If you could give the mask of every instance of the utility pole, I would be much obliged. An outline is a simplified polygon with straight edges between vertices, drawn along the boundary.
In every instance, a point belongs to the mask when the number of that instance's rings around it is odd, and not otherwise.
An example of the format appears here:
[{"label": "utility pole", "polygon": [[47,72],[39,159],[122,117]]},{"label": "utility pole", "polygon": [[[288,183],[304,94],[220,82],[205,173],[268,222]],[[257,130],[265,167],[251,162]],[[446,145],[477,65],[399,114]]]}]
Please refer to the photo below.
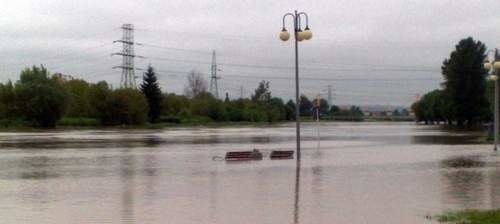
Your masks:
[{"label": "utility pole", "polygon": [[[499,123],[499,110],[498,106],[499,96],[499,91],[498,70],[495,69],[495,66],[493,66],[494,70],[493,74],[496,75],[494,92],[495,90],[494,98],[495,102],[494,103],[495,106],[494,111],[494,137],[494,151],[498,151],[498,143]],[[495,64],[499,55],[498,53],[498,49],[495,49],[494,54],[494,58],[493,60]]]},{"label": "utility pole", "polygon": [[494,50],[490,50],[486,53],[487,55],[490,53],[494,53],[493,58],[492,56],[491,61],[490,63],[487,59],[484,64],[484,68],[489,71],[490,75],[488,76],[488,80],[494,81],[495,88],[494,91],[495,92],[494,97],[494,132],[494,151],[497,151],[498,142],[499,128],[499,89],[498,71],[500,70],[500,61],[497,61],[498,56],[499,58],[498,49],[495,48]]},{"label": "utility pole", "polygon": [[217,79],[220,79],[219,75],[218,77],[217,74],[217,70],[218,72],[216,61],[216,54],[215,50],[213,50],[212,59],[211,69],[210,86],[210,92],[217,98],[219,98],[218,89]]},{"label": "utility pole", "polygon": [[321,96],[318,94],[314,100],[314,105],[315,111],[316,121],[319,122],[320,112],[321,100]]},{"label": "utility pole", "polygon": [[318,94],[315,99],[314,102],[314,106],[316,115],[317,133],[318,146],[319,146],[320,138],[320,122],[319,124],[320,118],[320,114],[321,100],[321,96]]},{"label": "utility pole", "polygon": [[331,106],[333,102],[332,99],[332,85],[328,85],[328,104]]},{"label": "utility pole", "polygon": [[122,56],[122,66],[114,66],[113,69],[117,69],[117,68],[122,70],[120,85],[121,88],[135,88],[136,86],[135,80],[136,76],[135,77],[134,57],[138,57],[143,58],[142,56],[138,56],[134,54],[134,35],[133,33],[134,29],[133,24],[123,24],[121,28],[123,31],[123,35],[121,40],[116,40],[112,42],[114,43],[119,42],[123,44],[122,52],[114,53],[110,56],[117,55]]},{"label": "utility pole", "polygon": [[244,90],[243,86],[240,86],[240,99],[243,99],[244,97]]}]

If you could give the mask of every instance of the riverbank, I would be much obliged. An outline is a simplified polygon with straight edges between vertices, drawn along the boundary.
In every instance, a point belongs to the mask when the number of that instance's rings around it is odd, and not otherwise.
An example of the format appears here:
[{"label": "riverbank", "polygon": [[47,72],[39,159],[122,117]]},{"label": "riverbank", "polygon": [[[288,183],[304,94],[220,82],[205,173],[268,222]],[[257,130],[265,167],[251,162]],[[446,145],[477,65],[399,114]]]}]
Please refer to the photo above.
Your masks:
[{"label": "riverbank", "polygon": [[65,124],[50,128],[46,128],[34,127],[25,125],[7,126],[0,126],[0,132],[32,132],[50,130],[70,130],[107,129],[112,130],[121,129],[128,130],[135,129],[139,130],[156,129],[161,129],[173,127],[209,127],[207,128],[216,127],[237,127],[250,126],[255,127],[274,126],[288,122],[275,122],[271,123],[265,122],[202,122],[204,123],[196,122],[187,122],[185,123],[159,123],[153,124],[149,123],[138,125],[91,125]]},{"label": "riverbank", "polygon": [[[32,127],[28,122],[12,121],[8,121],[0,122],[0,132],[11,131],[24,131],[49,130],[53,129],[60,130],[70,129],[73,130],[98,129],[159,129],[171,127],[220,127],[243,126],[265,126],[281,124],[295,121],[287,121],[263,122],[255,122],[241,121],[237,122],[225,121],[215,121],[210,119],[204,118],[181,119],[169,120],[153,124],[147,123],[136,125],[102,125],[97,119],[89,118],[63,118],[57,122],[57,126],[52,128],[48,128]],[[369,118],[350,118],[322,119],[319,121],[323,123],[326,122],[410,122],[413,120],[405,119],[394,119],[390,118],[380,119],[368,117]],[[308,116],[309,117],[302,117],[301,122],[305,123],[316,122],[316,120]]]},{"label": "riverbank", "polygon": [[[256,122],[240,121],[241,122],[221,121],[215,121],[207,119],[199,119],[185,120],[173,122],[147,123],[136,125],[102,125],[97,120],[84,118],[67,119],[63,118],[58,122],[56,127],[49,128],[35,127],[31,126],[27,123],[18,122],[0,123],[0,132],[15,131],[24,132],[22,131],[55,130],[75,130],[98,129],[160,129],[174,127],[234,127],[253,126],[257,127],[272,126],[288,123],[295,123],[295,121]],[[485,130],[481,126],[477,126],[470,128],[441,125],[426,125],[407,120],[391,119],[375,119],[353,120],[343,120],[321,119],[320,123],[395,123],[413,123],[416,125],[424,127],[429,126],[439,127],[441,129],[453,132],[482,132]],[[492,138],[485,134],[481,137],[480,142],[485,143],[492,143]],[[309,117],[301,117],[301,123],[316,123],[317,121]]]},{"label": "riverbank", "polygon": [[437,220],[442,223],[461,224],[496,224],[500,223],[500,210],[466,210],[464,211],[452,212],[437,216]]}]

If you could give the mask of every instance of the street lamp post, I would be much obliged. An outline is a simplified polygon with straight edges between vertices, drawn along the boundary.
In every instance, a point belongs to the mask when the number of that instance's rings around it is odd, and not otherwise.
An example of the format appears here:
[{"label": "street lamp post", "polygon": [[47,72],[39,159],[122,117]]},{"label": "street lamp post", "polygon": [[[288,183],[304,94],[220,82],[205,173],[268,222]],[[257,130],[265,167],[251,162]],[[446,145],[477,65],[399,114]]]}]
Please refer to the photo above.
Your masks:
[{"label": "street lamp post", "polygon": [[490,52],[494,52],[494,55],[491,61],[492,62],[486,61],[484,64],[484,68],[488,70],[489,70],[490,75],[488,77],[489,80],[494,81],[495,85],[494,90],[495,94],[494,95],[494,151],[497,151],[498,140],[499,126],[499,108],[498,106],[499,94],[498,90],[499,86],[498,75],[497,73],[500,69],[500,61],[497,61],[496,58],[498,54],[498,50],[496,49],[493,51],[488,51],[488,53]]},{"label": "street lamp post", "polygon": [[[298,12],[295,9],[294,13],[287,13],[283,15],[283,26],[280,35],[280,39],[283,41],[287,41],[290,37],[289,33],[285,27],[285,20],[287,16],[291,16],[293,19],[294,39],[295,53],[295,67],[296,97],[295,113],[296,125],[296,151],[297,161],[300,161],[301,156],[300,145],[300,112],[299,108],[300,104],[299,100],[299,73],[298,50],[298,42],[305,40],[310,40],[312,37],[312,33],[309,28],[308,19],[308,15],[304,12]],[[303,16],[305,19],[305,28],[302,32],[301,25],[301,20]]]}]

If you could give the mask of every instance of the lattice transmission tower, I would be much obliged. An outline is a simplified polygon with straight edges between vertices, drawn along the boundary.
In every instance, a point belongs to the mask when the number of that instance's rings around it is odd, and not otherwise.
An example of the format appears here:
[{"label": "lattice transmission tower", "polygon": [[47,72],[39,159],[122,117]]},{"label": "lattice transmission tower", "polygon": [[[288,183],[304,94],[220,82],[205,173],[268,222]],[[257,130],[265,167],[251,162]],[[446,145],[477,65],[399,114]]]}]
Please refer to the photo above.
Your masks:
[{"label": "lattice transmission tower", "polygon": [[217,98],[219,98],[218,87],[217,80],[220,79],[220,76],[217,76],[217,71],[220,71],[217,69],[216,58],[216,53],[214,49],[212,56],[211,72],[210,83],[210,87],[209,91]]},{"label": "lattice transmission tower", "polygon": [[123,35],[121,40],[116,40],[112,42],[114,43],[119,42],[123,44],[122,52],[114,53],[110,55],[118,55],[122,56],[122,65],[118,66],[114,66],[113,69],[117,69],[117,68],[122,70],[120,85],[121,88],[136,88],[135,78],[137,77],[135,75],[134,58],[137,57],[143,58],[144,57],[135,55],[134,50],[134,28],[133,24],[123,24],[121,28],[123,31]]},{"label": "lattice transmission tower", "polygon": [[328,86],[328,103],[330,106],[333,105],[333,99],[332,92],[333,88],[332,90],[332,85],[328,85],[327,88]]}]

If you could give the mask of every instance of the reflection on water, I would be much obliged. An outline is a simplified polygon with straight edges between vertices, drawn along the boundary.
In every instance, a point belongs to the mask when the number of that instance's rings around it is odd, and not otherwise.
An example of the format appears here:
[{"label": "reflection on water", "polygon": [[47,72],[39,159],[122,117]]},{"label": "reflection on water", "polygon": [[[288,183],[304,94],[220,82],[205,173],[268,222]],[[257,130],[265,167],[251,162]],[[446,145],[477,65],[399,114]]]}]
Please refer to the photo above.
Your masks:
[{"label": "reflection on water", "polygon": [[161,138],[157,137],[159,136],[151,135],[147,135],[149,136],[145,136],[144,142],[146,147],[154,147],[159,146],[162,142]]},{"label": "reflection on water", "polygon": [[121,213],[121,217],[122,223],[134,223],[134,194],[136,165],[135,156],[129,153],[129,150],[122,152],[127,155],[121,157],[121,168],[120,175],[122,183],[121,186],[123,186],[121,203],[122,205]]},{"label": "reflection on water", "polygon": [[456,209],[479,208],[500,208],[500,161],[500,157],[491,151],[491,146],[477,144],[479,132],[470,133],[447,131],[432,127],[419,126],[409,123],[323,123],[319,130],[315,123],[303,125],[302,159],[299,164],[294,160],[269,160],[235,163],[212,161],[212,156],[223,156],[225,152],[258,148],[265,154],[278,149],[295,149],[295,132],[293,124],[265,127],[221,128],[174,128],[160,131],[108,130],[23,133],[0,133],[0,216],[5,223],[248,223],[428,223],[424,216]]},{"label": "reflection on water", "polygon": [[487,175],[489,182],[486,187],[490,188],[488,192],[490,196],[490,204],[484,207],[493,208],[500,208],[500,169],[497,167],[493,167],[495,168],[490,169]]},{"label": "reflection on water", "polygon": [[485,162],[481,161],[479,157],[469,156],[460,156],[458,157],[454,157],[446,159],[441,161],[441,166],[445,168],[464,168],[481,167],[485,166]]},{"label": "reflection on water", "polygon": [[27,157],[23,158],[19,161],[19,166],[22,170],[20,178],[24,179],[41,179],[56,178],[60,175],[54,172],[51,172],[50,167],[51,162],[49,157],[45,156],[35,156],[31,157]]},{"label": "reflection on water", "polygon": [[294,200],[294,211],[293,215],[294,219],[293,223],[296,224],[300,223],[299,222],[300,206],[299,208],[300,198],[300,177],[301,165],[301,161],[299,160],[298,159],[296,163],[295,176],[295,181]]},{"label": "reflection on water", "polygon": [[447,196],[445,203],[454,204],[459,205],[460,208],[464,208],[468,209],[480,207],[485,200],[485,178],[482,172],[474,170],[459,170],[457,171],[443,171],[443,176],[445,184],[444,190]]},{"label": "reflection on water", "polygon": [[455,145],[468,144],[472,144],[480,142],[480,139],[481,135],[475,135],[475,133],[471,133],[471,135],[467,135],[458,137],[456,135],[446,136],[437,136],[429,135],[413,136],[412,138],[412,142],[416,144],[438,144]]},{"label": "reflection on water", "polygon": [[500,192],[497,187],[500,182],[500,170],[498,169],[497,154],[485,155],[483,159],[491,160],[486,162],[481,160],[481,157],[472,155],[465,157],[464,156],[454,157],[442,160],[441,165],[444,169],[441,169],[444,185],[443,189],[446,196],[443,203],[459,209],[493,209],[500,208]]}]

